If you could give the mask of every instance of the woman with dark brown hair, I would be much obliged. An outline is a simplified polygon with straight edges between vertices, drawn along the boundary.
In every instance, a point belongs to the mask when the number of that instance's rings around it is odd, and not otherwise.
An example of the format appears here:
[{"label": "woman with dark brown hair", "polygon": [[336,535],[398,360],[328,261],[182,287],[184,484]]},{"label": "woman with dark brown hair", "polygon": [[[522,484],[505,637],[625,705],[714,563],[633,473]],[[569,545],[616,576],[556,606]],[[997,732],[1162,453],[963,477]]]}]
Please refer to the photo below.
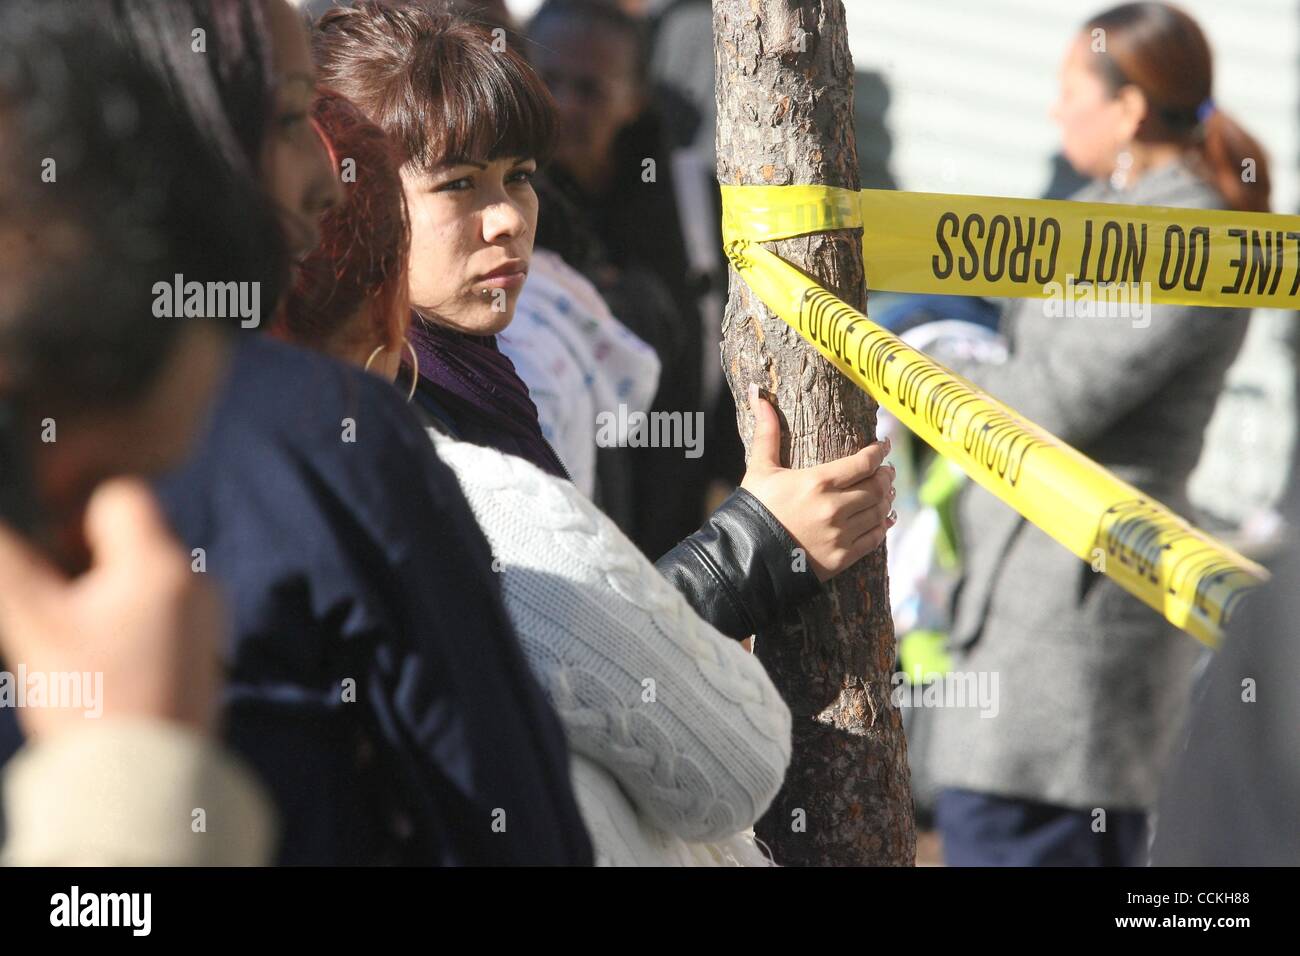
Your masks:
[{"label": "woman with dark brown hair", "polygon": [[[1147,817],[1184,715],[1199,645],[983,490],[972,486],[959,506],[967,575],[957,599],[953,636],[953,671],[997,674],[1001,693],[994,719],[972,709],[936,708],[929,764],[940,788],[935,814],[949,864],[1126,865],[1143,860]],[[1141,315],[1111,308],[1098,317],[1060,318],[1036,300],[1019,300],[1001,319],[1012,348],[1004,365],[939,356],[960,374],[1152,497],[1188,514],[1185,482],[1201,451],[1203,432],[1246,330],[1246,311],[1138,303]],[[1055,117],[1062,128],[1063,152],[1077,170],[1095,180],[1072,198],[1083,201],[1259,211],[1268,209],[1268,167],[1259,145],[1213,104],[1210,46],[1190,16],[1164,3],[1134,3],[1111,9],[1087,21],[1067,49]]]},{"label": "woman with dark brown hair", "polygon": [[[452,438],[430,429],[440,457],[452,468],[492,549],[506,607],[530,668],[557,708],[571,751],[571,778],[599,863],[610,865],[768,864],[749,829],[780,787],[790,756],[790,713],[757,659],[700,620],[629,540],[572,484],[512,455]],[[409,251],[402,183],[385,136],[342,96],[323,91],[312,112],[332,154],[353,159],[356,180],[345,186],[345,201],[321,218],[322,243],[305,259],[276,332],[289,341],[326,352],[392,381],[397,363],[377,363],[378,355],[397,357],[411,317],[407,302],[406,261]]]},{"label": "woman with dark brown hair", "polygon": [[[315,54],[322,83],[345,94],[388,134],[399,150],[412,227],[410,293],[415,316],[409,336],[421,370],[414,403],[456,437],[522,457],[553,476],[566,472],[543,438],[529,393],[494,338],[509,325],[530,265],[539,205],[530,180],[556,144],[556,115],[553,102],[534,70],[503,38],[435,3],[365,4],[328,11],[315,27]],[[711,516],[705,526],[659,560],[658,566],[704,618],[727,635],[743,640],[818,590],[820,585],[878,547],[895,518],[891,511],[893,468],[881,465],[888,444],[876,443],[845,459],[804,470],[779,466],[780,430],[775,411],[753,388],[750,405],[757,418],[755,449],[742,486]]]}]

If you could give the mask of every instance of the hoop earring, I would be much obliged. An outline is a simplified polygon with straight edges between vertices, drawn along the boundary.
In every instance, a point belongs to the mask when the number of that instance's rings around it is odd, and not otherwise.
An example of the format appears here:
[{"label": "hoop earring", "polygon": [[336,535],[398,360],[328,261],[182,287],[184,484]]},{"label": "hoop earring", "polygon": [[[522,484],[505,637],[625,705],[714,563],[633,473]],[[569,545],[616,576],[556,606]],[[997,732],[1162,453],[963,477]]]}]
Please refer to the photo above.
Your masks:
[{"label": "hoop earring", "polygon": [[409,405],[413,400],[419,380],[419,362],[418,355],[412,344],[408,338],[404,338],[404,345],[411,355],[412,361],[412,379],[411,384],[406,401]]},{"label": "hoop earring", "polygon": [[[419,381],[419,362],[417,353],[409,339],[404,339],[404,344],[412,359],[412,380],[406,401],[409,405],[412,401]],[[372,351],[363,366],[364,370],[368,371],[375,358],[385,350],[386,346],[381,344]]]}]

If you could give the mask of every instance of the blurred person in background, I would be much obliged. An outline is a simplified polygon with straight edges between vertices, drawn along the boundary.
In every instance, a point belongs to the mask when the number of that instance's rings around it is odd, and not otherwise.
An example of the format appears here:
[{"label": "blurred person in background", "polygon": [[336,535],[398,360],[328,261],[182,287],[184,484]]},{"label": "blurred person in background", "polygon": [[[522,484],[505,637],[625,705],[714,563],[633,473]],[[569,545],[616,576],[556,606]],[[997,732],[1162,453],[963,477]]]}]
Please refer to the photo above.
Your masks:
[{"label": "blurred person in background", "polygon": [[[274,299],[288,260],[275,214],[253,183],[231,172],[162,87],[79,3],[43,0],[6,4],[0,20],[0,165],[17,172],[0,180],[0,648],[4,671],[46,675],[99,677],[97,712],[52,700],[0,709],[3,722],[18,718],[27,741],[3,770],[4,863],[20,865],[250,864],[267,862],[274,846],[271,801],[247,767],[214,742],[227,617],[213,582],[191,571],[191,556],[173,537],[155,498],[138,476],[150,476],[183,460],[230,362],[229,321],[156,314],[155,282],[178,273],[195,280],[255,282]],[[194,830],[194,807],[205,808],[204,828]]]},{"label": "blurred person in background", "polygon": [[[948,863],[959,865],[1132,865],[1144,861],[1148,814],[1154,806],[1160,777],[1182,726],[1199,645],[979,487],[970,486],[958,510],[967,573],[957,596],[951,647],[953,671],[998,673],[1002,695],[997,718],[984,719],[976,709],[936,708],[928,766],[940,788],[936,819]],[[1047,318],[1041,300],[1013,302],[1001,320],[1010,353],[1001,365],[935,353],[955,371],[1120,477],[1179,512],[1188,513],[1185,480],[1200,454],[1205,426],[1245,331],[1245,311],[1177,306],[1154,307],[1145,327],[1126,317]],[[1204,33],[1188,15],[1164,3],[1136,3],[1110,9],[1087,22],[1067,50],[1054,114],[1062,129],[1064,155],[1093,182],[1071,198],[1081,201],[1260,211],[1268,209],[1268,171],[1260,146],[1213,103],[1211,55]],[[1242,181],[1242,159],[1258,160],[1256,181]]]},{"label": "blurred person in background", "polygon": [[[719,413],[714,404],[722,390],[718,351],[721,299],[709,294],[720,273],[716,234],[704,226],[702,241],[692,245],[688,212],[716,201],[707,177],[678,168],[680,140],[668,121],[690,110],[667,108],[649,81],[649,31],[646,23],[601,0],[547,0],[528,23],[528,55],[557,102],[561,132],[549,178],[590,225],[615,273],[603,287],[616,313],[657,350],[663,367],[653,410],[705,416],[705,455],[689,460],[677,450],[636,449],[629,453],[639,478],[635,494],[641,506],[641,520],[629,532],[648,555],[660,554],[692,529],[704,514],[710,481],[720,475],[734,483],[743,467],[733,422],[734,408]],[[618,287],[621,281],[661,287],[651,295]]]}]

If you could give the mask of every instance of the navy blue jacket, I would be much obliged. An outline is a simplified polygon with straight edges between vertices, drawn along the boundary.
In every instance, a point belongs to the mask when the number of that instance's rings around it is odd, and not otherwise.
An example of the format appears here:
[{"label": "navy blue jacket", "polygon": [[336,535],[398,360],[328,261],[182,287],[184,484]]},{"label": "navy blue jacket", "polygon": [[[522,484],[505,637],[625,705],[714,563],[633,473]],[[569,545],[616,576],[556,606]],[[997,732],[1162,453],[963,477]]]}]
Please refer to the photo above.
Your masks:
[{"label": "navy blue jacket", "polygon": [[157,485],[165,508],[187,548],[202,548],[207,571],[224,585],[234,614],[226,713],[227,740],[260,774],[276,798],[282,830],[282,864],[406,863],[415,864],[590,864],[593,853],[571,790],[564,733],[522,657],[501,602],[489,549],[450,470],[438,460],[429,439],[394,389],[357,369],[260,337],[242,338],[194,459]]}]

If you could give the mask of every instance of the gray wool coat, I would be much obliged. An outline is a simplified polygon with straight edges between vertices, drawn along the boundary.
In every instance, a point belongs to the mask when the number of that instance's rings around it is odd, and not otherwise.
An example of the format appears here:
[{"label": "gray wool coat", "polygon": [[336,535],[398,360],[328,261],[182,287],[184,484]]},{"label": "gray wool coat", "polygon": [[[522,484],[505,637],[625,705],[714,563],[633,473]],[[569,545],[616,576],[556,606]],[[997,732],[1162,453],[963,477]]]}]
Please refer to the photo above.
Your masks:
[{"label": "gray wool coat", "polygon": [[[933,742],[924,760],[936,784],[1078,808],[1145,810],[1154,804],[1164,770],[1186,714],[1193,669],[1203,653],[1202,646],[973,483],[964,493],[958,511],[967,574],[956,599],[952,646],[954,671],[996,674],[997,708],[941,707],[932,710]],[[1201,451],[1203,434],[1228,369],[1244,337],[1249,311],[1177,306],[1151,306],[1147,328],[1130,318],[1046,317],[1042,300],[1016,300],[1003,311],[1002,328],[1012,352],[1003,366],[939,359],[1009,406],[1182,515],[1189,515],[1184,485]],[[1074,196],[1075,200],[1222,209],[1220,195],[1179,162],[1150,172],[1124,193],[1094,182]]]}]

